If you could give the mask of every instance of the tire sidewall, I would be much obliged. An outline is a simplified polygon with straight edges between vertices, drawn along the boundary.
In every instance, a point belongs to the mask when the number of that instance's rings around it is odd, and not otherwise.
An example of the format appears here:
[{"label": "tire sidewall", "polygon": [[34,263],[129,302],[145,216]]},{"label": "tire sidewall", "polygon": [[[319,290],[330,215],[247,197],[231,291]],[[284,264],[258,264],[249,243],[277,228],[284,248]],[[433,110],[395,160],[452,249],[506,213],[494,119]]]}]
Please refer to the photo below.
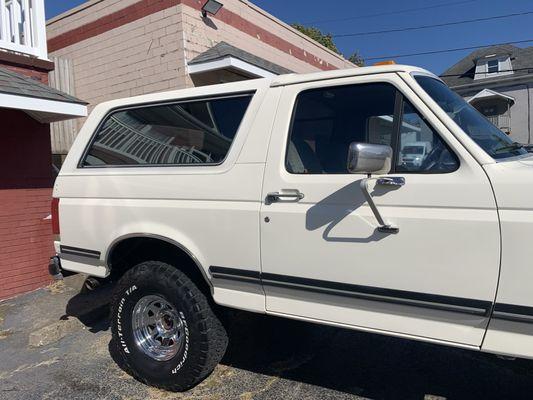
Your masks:
[{"label": "tire sidewall", "polygon": [[[191,299],[187,300],[186,292],[183,288],[168,281],[163,284],[151,276],[149,277],[136,277],[129,279],[117,288],[112,315],[113,335],[115,342],[115,348],[135,375],[150,382],[165,384],[170,381],[174,384],[187,383],[190,379],[195,364],[200,361],[198,349],[195,343],[200,343],[201,339],[191,326],[196,318],[194,311],[195,303]],[[157,295],[163,298],[175,308],[184,325],[184,342],[179,351],[172,359],[165,361],[157,361],[148,356],[136,345],[132,328],[134,307],[140,299],[149,295]]]}]

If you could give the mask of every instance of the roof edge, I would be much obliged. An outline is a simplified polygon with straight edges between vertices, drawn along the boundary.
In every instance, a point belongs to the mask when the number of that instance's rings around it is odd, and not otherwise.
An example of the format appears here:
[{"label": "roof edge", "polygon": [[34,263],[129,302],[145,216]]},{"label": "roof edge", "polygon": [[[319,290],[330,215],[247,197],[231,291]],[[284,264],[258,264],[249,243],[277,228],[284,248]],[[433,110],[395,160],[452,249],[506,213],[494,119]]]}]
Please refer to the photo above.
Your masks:
[{"label": "roof edge", "polygon": [[255,11],[270,19],[274,22],[280,25],[301,37],[303,39],[327,52],[331,55],[336,57],[341,61],[348,63],[348,65],[352,65],[355,67],[359,67],[348,60],[341,54],[339,54],[326,47],[284,22],[278,18],[269,13],[265,10],[247,0],[238,0],[242,3],[253,9]]},{"label": "roof edge", "polygon": [[410,73],[422,73],[440,79],[438,76],[422,68],[411,66],[393,64],[395,65],[372,66],[343,69],[315,72],[303,74],[295,74],[281,75],[273,79],[270,86],[276,87],[323,80],[334,79],[356,76],[365,75],[371,75],[385,73],[399,73],[403,72]]},{"label": "roof edge", "polygon": [[46,26],[48,26],[70,16],[82,11],[93,6],[102,2],[106,0],[90,0],[81,4],[55,16],[47,20],[46,21]]}]

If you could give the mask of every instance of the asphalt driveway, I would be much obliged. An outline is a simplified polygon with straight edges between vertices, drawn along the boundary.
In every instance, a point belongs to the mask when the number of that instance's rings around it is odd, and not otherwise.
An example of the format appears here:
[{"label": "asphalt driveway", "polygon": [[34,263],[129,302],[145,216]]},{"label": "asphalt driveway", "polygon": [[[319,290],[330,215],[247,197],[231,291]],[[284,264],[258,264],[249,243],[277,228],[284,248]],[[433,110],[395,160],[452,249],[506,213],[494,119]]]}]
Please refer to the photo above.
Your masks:
[{"label": "asphalt driveway", "polygon": [[111,289],[107,287],[83,294],[83,276],[74,276],[50,287],[0,303],[0,399],[213,399],[373,399],[531,399],[533,395],[533,361],[508,361],[484,354],[304,323],[238,312],[232,314],[230,332],[231,342],[224,360],[207,380],[190,392],[178,394],[165,392],[142,385],[123,372],[115,363],[109,351],[110,335],[107,304]]}]

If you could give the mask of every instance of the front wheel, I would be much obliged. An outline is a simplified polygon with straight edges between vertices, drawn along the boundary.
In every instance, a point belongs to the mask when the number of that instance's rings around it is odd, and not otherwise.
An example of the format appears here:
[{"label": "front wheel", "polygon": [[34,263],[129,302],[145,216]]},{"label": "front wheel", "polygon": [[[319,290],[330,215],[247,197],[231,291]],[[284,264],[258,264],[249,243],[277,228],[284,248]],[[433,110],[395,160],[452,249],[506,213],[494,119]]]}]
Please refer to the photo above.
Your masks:
[{"label": "front wheel", "polygon": [[146,384],[172,391],[183,391],[193,387],[209,375],[224,355],[228,341],[226,333],[221,323],[213,311],[206,297],[186,275],[172,266],[161,262],[149,261],[135,266],[120,279],[115,290],[112,307],[112,322],[113,348],[123,368],[138,380]]}]

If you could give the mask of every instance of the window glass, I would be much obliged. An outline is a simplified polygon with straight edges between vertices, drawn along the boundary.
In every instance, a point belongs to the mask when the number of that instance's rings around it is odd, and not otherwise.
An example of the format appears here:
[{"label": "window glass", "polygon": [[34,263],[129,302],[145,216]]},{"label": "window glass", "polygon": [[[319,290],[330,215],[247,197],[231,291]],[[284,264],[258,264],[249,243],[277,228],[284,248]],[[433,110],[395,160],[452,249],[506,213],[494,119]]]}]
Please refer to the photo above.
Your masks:
[{"label": "window glass", "polygon": [[404,101],[402,117],[402,122],[400,126],[399,149],[399,154],[397,158],[397,172],[441,173],[455,171],[459,166],[458,160],[438,135],[408,101]]},{"label": "window glass", "polygon": [[288,172],[302,174],[348,174],[347,163],[349,145],[353,142],[362,142],[391,145],[394,125],[394,111],[396,90],[391,84],[377,83],[315,89],[302,92],[298,97],[292,123],[287,151],[286,166]]},{"label": "window glass", "polygon": [[487,69],[488,73],[495,73],[499,72],[499,60],[489,60],[487,63]]},{"label": "window glass", "polygon": [[521,144],[516,143],[508,136],[491,123],[480,113],[460,96],[447,87],[442,81],[431,77],[419,75],[414,77],[418,83],[449,116],[469,136],[488,154],[495,159],[501,159],[528,154]]},{"label": "window glass", "polygon": [[115,166],[217,164],[224,160],[228,152],[251,99],[250,95],[228,98],[139,107],[115,112],[108,116],[100,127],[83,161],[82,166]]},{"label": "window glass", "polygon": [[348,174],[347,161],[349,145],[354,142],[389,145],[394,147],[396,164],[392,171],[428,173],[450,172],[458,168],[458,160],[450,151],[437,134],[408,102],[404,102],[401,124],[397,122],[400,116],[394,114],[396,102],[400,99],[394,86],[384,83],[375,83],[308,90],[301,93],[297,99],[289,139],[286,158],[286,167],[288,172],[298,174]]}]

